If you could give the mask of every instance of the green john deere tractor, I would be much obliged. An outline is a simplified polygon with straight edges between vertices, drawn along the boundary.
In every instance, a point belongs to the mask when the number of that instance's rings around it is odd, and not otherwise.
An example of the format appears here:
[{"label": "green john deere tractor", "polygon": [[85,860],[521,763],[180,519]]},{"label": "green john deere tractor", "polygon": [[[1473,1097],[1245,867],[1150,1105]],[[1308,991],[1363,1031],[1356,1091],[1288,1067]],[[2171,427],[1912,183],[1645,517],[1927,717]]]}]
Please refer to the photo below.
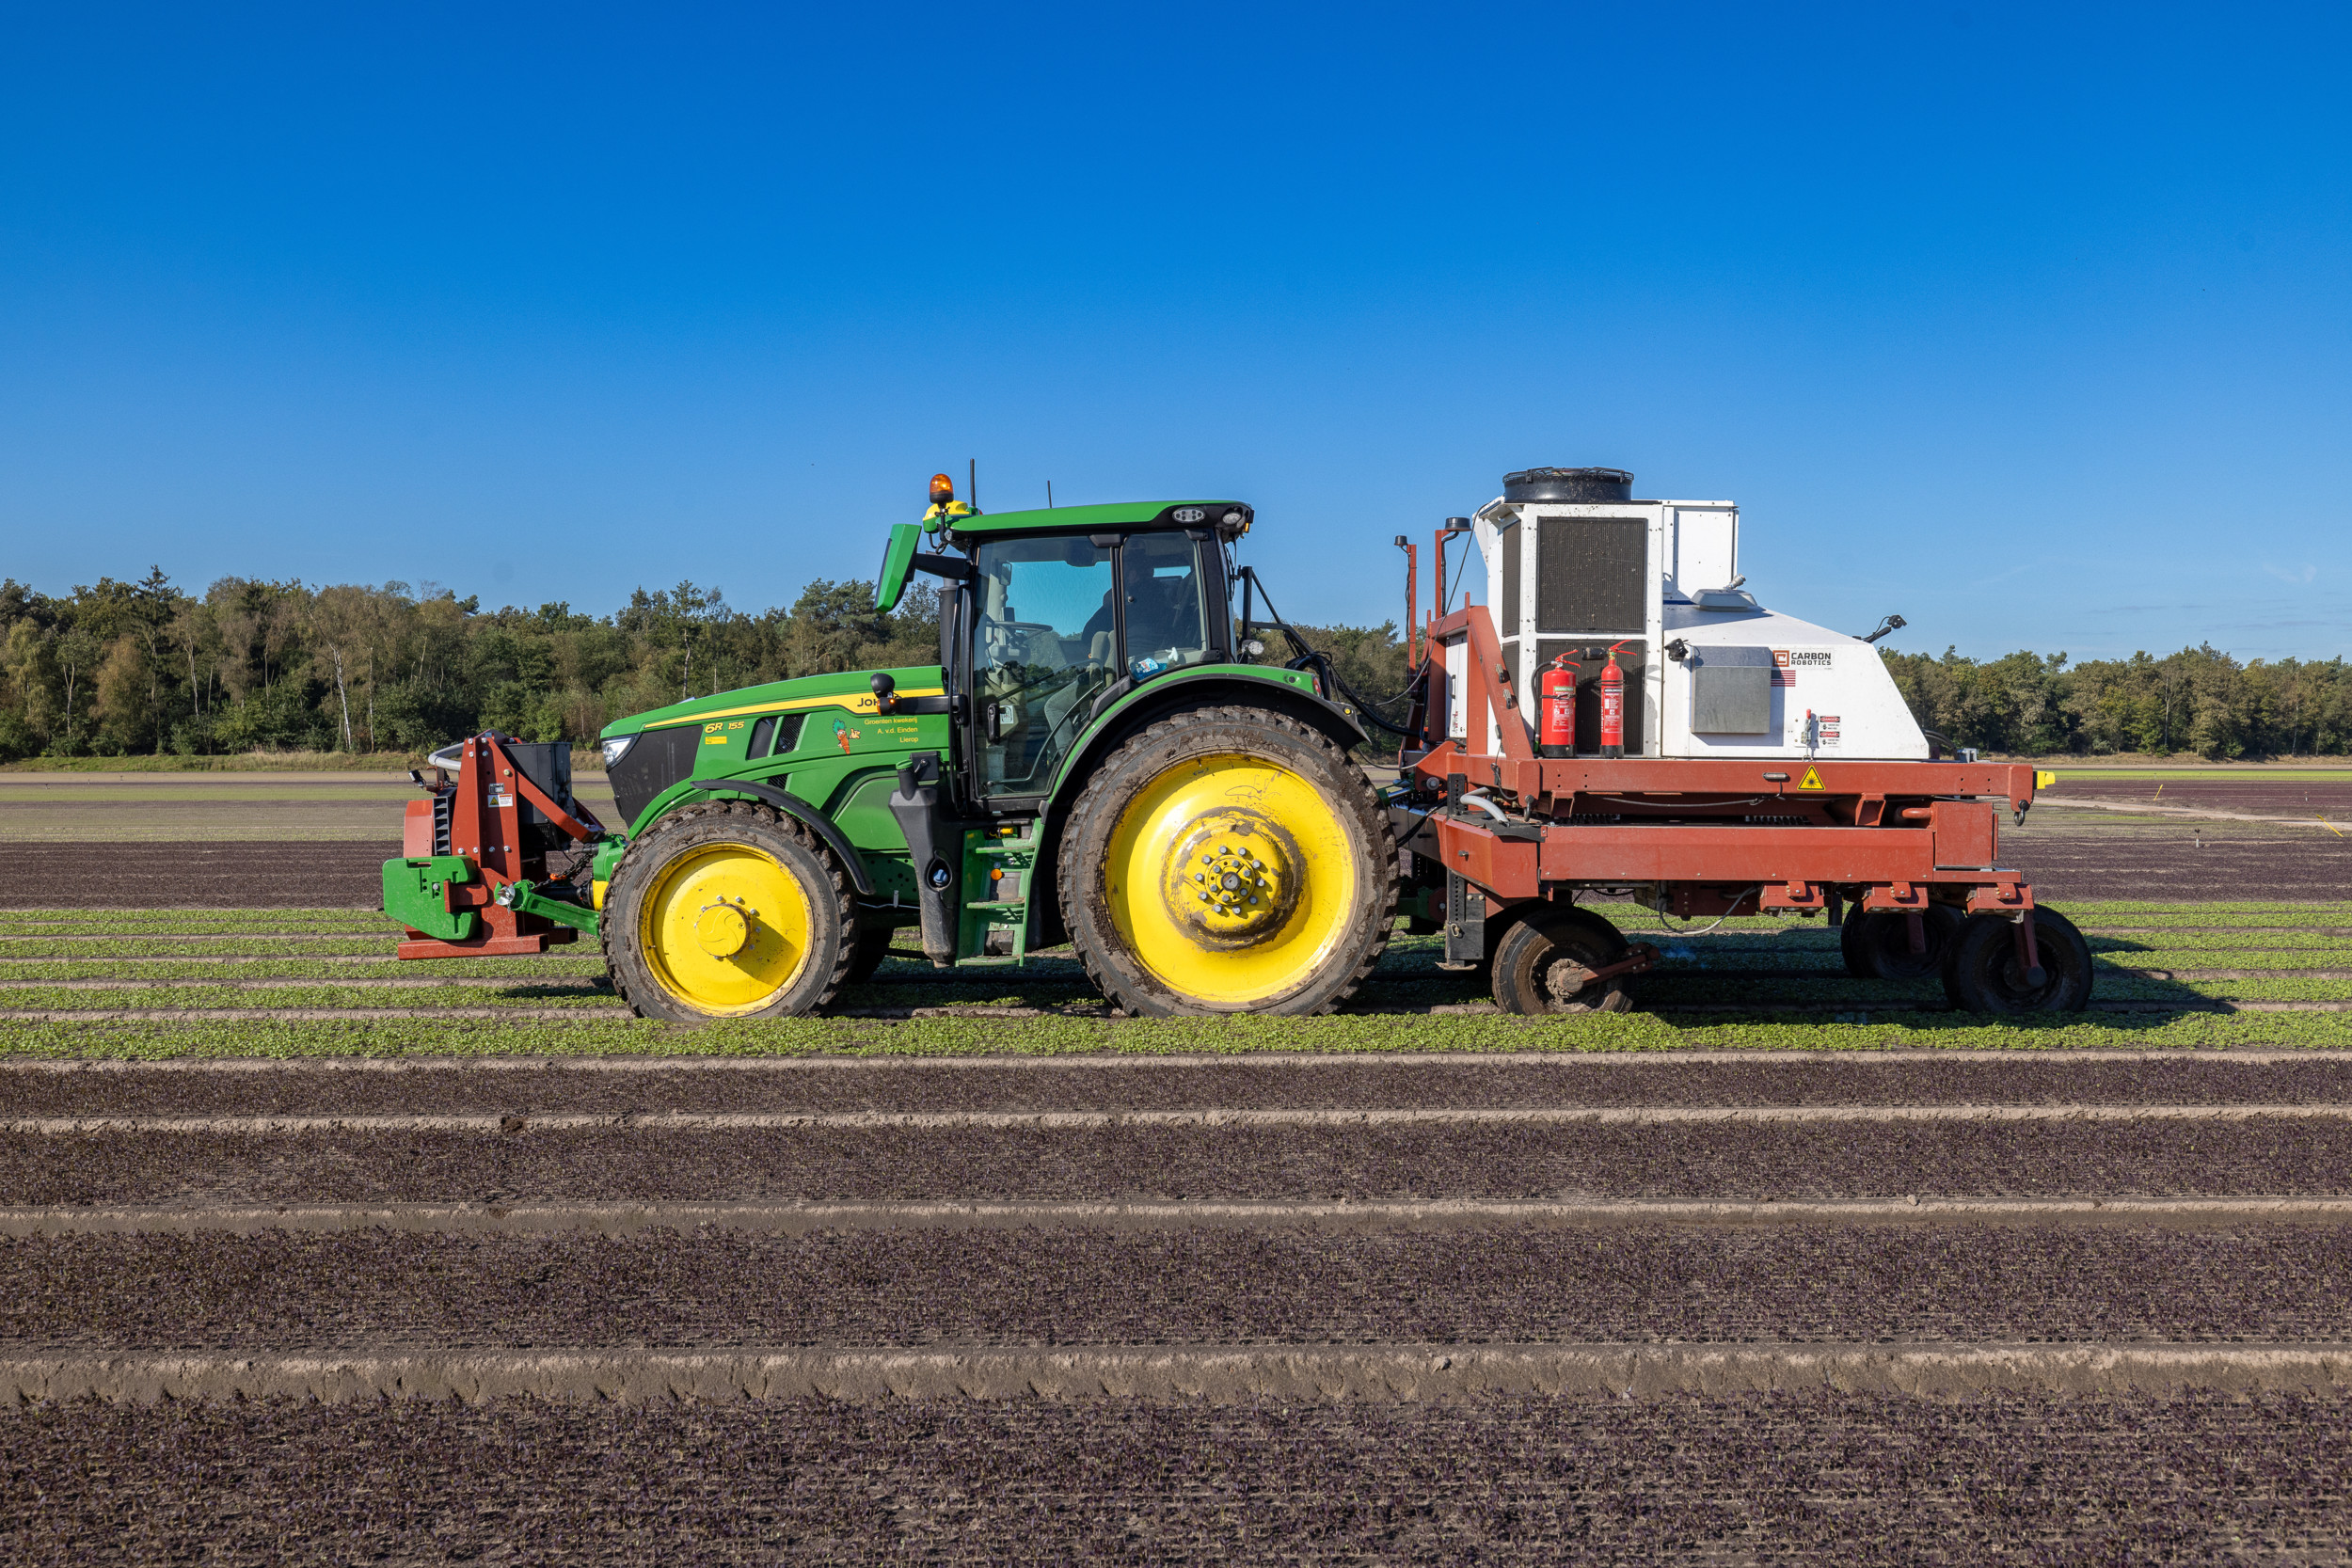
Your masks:
[{"label": "green john deere tractor", "polygon": [[[1252,577],[1231,559],[1253,515],[1237,501],[1160,501],[978,515],[948,495],[925,520],[892,529],[877,588],[878,608],[894,609],[916,573],[942,580],[939,664],[781,681],[670,705],[608,725],[600,744],[624,824],[598,825],[569,799],[567,751],[481,736],[440,753],[431,800],[413,802],[407,855],[386,865],[387,908],[413,929],[403,956],[534,951],[585,935],[600,937],[616,990],[642,1015],[677,1021],[804,1015],[872,973],[895,944],[916,940],[932,965],[1019,963],[1026,953],[1070,942],[1106,998],[1129,1014],[1320,1013],[1351,995],[1382,953],[1396,908],[1398,859],[1379,798],[1348,753],[1367,737],[1324,668],[1248,663]],[[545,879],[545,855],[569,839],[588,850],[570,879]]]}]

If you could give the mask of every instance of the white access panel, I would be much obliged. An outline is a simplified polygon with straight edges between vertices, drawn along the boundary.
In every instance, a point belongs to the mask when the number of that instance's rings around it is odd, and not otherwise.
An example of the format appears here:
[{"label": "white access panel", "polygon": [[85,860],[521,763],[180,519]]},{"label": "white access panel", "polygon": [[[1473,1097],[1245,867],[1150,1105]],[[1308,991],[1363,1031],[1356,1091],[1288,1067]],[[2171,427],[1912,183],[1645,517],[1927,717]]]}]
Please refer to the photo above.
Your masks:
[{"label": "white access panel", "polygon": [[1441,645],[1444,654],[1446,676],[1446,708],[1448,719],[1448,736],[1457,742],[1466,741],[1467,724],[1463,695],[1469,657],[1467,638],[1458,638]]},{"label": "white access panel", "polygon": [[1665,572],[1669,590],[1686,598],[1698,590],[1729,586],[1740,574],[1738,560],[1738,510],[1729,501],[1677,501],[1664,504],[1670,519],[1671,546]]}]

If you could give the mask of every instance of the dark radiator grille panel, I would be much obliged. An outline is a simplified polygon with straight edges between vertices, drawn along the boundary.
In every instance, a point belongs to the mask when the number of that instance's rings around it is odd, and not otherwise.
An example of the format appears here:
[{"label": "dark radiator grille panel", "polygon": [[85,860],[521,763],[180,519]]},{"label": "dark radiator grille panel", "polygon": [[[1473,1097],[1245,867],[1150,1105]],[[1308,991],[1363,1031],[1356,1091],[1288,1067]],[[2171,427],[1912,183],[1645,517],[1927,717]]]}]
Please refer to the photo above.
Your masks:
[{"label": "dark radiator grille panel", "polygon": [[1491,610],[1499,636],[1504,639],[1516,638],[1519,632],[1522,574],[1521,546],[1527,533],[1516,523],[1501,531],[1498,538],[1502,562],[1502,592]]},{"label": "dark radiator grille panel", "polygon": [[685,724],[644,732],[611,771],[610,781],[625,825],[633,825],[640,813],[663,790],[691,775],[702,736],[700,724]]},{"label": "dark radiator grille panel", "polygon": [[[1647,524],[1642,519],[1545,518],[1539,524],[1536,606],[1537,628],[1544,632],[1640,632],[1645,626]],[[1515,579],[1509,569],[1515,558],[1506,552],[1506,584]]]}]

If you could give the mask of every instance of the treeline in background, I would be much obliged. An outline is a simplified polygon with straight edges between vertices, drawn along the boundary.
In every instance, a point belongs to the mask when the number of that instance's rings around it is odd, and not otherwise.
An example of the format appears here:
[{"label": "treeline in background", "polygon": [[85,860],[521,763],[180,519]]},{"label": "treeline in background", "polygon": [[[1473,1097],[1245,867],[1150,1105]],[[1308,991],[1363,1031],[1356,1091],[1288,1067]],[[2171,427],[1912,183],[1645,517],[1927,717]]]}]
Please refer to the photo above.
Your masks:
[{"label": "treeline in background", "polygon": [[[937,661],[938,593],[926,583],[912,586],[894,613],[876,612],[871,582],[815,580],[790,607],[746,612],[726,604],[722,591],[684,581],[667,591],[638,590],[616,614],[593,617],[562,603],[491,610],[430,585],[324,586],[226,577],[197,595],[176,588],[159,567],[135,583],[110,579],[55,597],[10,579],[0,582],[0,763],[37,757],[230,756],[250,753],[418,754],[486,728],[533,740],[593,740],[608,721],[682,700],[776,679]],[[1318,646],[1336,653],[1343,678],[1368,694],[1392,694],[1404,685],[1402,646],[1392,626],[1307,631]]]},{"label": "treeline in background", "polygon": [[[875,611],[870,582],[816,580],[788,607],[747,612],[727,605],[721,591],[683,581],[670,591],[637,590],[618,612],[598,618],[562,603],[491,610],[430,585],[334,586],[223,578],[198,595],[179,589],[158,568],[135,583],[106,578],[59,597],[0,580],[0,763],[31,757],[222,756],[254,752],[418,753],[487,728],[534,740],[592,740],[608,721],[691,697],[780,678],[935,661],[938,595],[918,584],[892,614]],[[2215,759],[2352,752],[2352,676],[2344,660],[2249,662],[2204,645],[2166,656],[2082,662],[2022,652],[1993,660],[1882,652],[1920,724],[1958,745],[2010,754],[2193,753]],[[1298,627],[1353,690],[1377,700],[1406,687],[1406,647],[1393,622],[1375,626]],[[1381,708],[1401,720],[1401,700]]]}]

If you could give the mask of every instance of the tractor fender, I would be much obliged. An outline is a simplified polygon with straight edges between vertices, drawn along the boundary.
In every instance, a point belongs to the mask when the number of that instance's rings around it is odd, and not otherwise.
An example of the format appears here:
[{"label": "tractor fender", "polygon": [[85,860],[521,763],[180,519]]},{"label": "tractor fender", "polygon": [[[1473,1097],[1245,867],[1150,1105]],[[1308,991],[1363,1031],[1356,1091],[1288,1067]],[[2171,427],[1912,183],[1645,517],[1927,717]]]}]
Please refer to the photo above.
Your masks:
[{"label": "tractor fender", "polygon": [[[1175,708],[1206,702],[1268,707],[1316,728],[1345,750],[1368,743],[1367,735],[1344,711],[1290,677],[1297,673],[1285,670],[1257,673],[1247,667],[1231,666],[1173,673],[1152,680],[1116,699],[1089,725],[1083,740],[1065,760],[1041,808],[1044,820],[1032,881],[1037,888],[1056,887],[1059,837],[1073,800],[1098,766],[1127,739]],[[1031,898],[1029,942],[1032,950],[1066,940],[1057,902],[1049,895]]]},{"label": "tractor fender", "polygon": [[1049,796],[1049,805],[1061,806],[1073,799],[1095,766],[1122,741],[1173,707],[1206,702],[1224,702],[1272,708],[1315,727],[1345,750],[1370,743],[1368,735],[1346,711],[1292,677],[1302,673],[1286,670],[1247,673],[1251,667],[1227,666],[1173,672],[1131,689],[1093,719],[1084,740],[1065,758]]},{"label": "tractor fender", "polygon": [[839,857],[859,895],[871,899],[877,894],[864,860],[836,825],[820,810],[777,785],[742,779],[719,777],[685,780],[690,788],[713,793],[743,794],[757,799],[796,818],[816,833]]}]

